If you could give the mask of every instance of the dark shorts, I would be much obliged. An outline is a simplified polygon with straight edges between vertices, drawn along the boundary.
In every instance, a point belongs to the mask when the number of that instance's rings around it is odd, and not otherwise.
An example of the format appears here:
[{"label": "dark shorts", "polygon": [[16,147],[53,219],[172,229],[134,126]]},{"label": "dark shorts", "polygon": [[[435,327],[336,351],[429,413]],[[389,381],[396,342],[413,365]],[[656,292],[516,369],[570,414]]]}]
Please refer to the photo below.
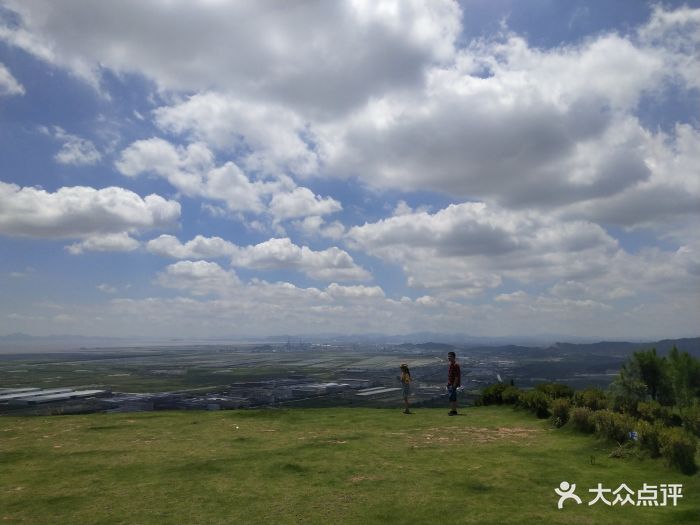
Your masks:
[{"label": "dark shorts", "polygon": [[408,398],[410,395],[410,384],[402,384],[402,393],[404,398]]},{"label": "dark shorts", "polygon": [[457,388],[448,386],[449,400],[451,402],[456,402],[457,400]]}]

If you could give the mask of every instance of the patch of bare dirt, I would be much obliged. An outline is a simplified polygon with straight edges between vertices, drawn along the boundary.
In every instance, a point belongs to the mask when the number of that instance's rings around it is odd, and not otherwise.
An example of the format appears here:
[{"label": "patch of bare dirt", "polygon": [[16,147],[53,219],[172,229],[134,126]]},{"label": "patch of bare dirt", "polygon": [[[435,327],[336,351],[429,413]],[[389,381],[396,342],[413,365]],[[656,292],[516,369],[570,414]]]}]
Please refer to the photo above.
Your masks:
[{"label": "patch of bare dirt", "polygon": [[417,432],[407,438],[410,446],[417,447],[431,445],[441,445],[458,444],[468,442],[483,444],[505,440],[510,441],[516,441],[529,439],[541,432],[541,430],[516,427],[484,428],[480,427],[467,427],[461,428],[448,427],[444,428],[433,428]]}]

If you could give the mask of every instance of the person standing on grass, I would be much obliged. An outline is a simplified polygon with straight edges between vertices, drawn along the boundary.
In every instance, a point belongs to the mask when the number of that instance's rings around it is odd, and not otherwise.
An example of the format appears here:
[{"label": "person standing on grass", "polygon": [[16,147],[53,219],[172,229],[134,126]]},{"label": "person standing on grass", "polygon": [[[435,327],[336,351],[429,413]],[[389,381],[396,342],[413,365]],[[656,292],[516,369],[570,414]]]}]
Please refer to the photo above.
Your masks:
[{"label": "person standing on grass", "polygon": [[407,364],[400,364],[401,375],[400,379],[402,386],[404,403],[405,407],[404,414],[411,414],[409,407],[409,402],[411,377],[409,369]]},{"label": "person standing on grass", "polygon": [[449,416],[454,416],[458,414],[457,409],[457,388],[461,386],[461,370],[459,365],[456,361],[456,353],[451,351],[448,354],[448,358],[449,364],[447,389],[449,396],[450,407]]}]

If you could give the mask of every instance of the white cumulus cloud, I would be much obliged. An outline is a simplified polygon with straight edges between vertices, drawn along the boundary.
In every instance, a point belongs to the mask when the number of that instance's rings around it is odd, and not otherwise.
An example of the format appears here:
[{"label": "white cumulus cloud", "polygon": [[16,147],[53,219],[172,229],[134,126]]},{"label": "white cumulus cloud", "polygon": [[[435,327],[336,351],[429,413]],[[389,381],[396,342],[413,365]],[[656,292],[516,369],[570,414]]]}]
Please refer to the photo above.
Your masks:
[{"label": "white cumulus cloud", "polygon": [[367,271],[356,264],[348,253],[336,247],[332,247],[321,251],[315,251],[305,246],[297,246],[288,238],[274,238],[267,241],[251,246],[246,247],[233,257],[232,262],[234,266],[262,269],[289,268],[303,272],[313,279],[324,280],[367,280],[372,277]]},{"label": "white cumulus cloud", "polygon": [[66,247],[67,251],[73,255],[77,255],[87,251],[104,251],[127,252],[135,250],[140,246],[140,242],[132,238],[126,232],[88,237],[81,241],[70,245]]},{"label": "white cumulus cloud", "polygon": [[202,197],[225,202],[230,211],[261,213],[267,212],[277,221],[306,216],[331,214],[342,209],[341,203],[330,197],[320,197],[307,188],[297,186],[289,177],[281,176],[273,180],[251,180],[232,160],[216,167],[212,151],[203,143],[194,143],[186,147],[176,146],[160,138],[153,138],[135,142],[123,151],[116,163],[116,167],[122,174],[132,177],[145,173],[151,173],[162,177],[184,194],[191,197]]},{"label": "white cumulus cloud", "polygon": [[307,188],[302,187],[298,187],[289,192],[274,193],[270,202],[270,211],[275,218],[282,220],[310,215],[320,216],[334,213],[342,209],[342,205],[336,200],[330,197],[320,197]]},{"label": "white cumulus cloud", "polygon": [[102,156],[93,143],[89,140],[85,139],[73,134],[68,133],[57,125],[54,129],[54,136],[62,142],[61,150],[53,157],[59,164],[76,165],[92,165],[96,164],[101,160]]},{"label": "white cumulus cloud", "polygon": [[19,15],[19,25],[0,24],[0,38],[50,63],[67,68],[93,84],[99,84],[102,68],[108,68],[117,73],[138,73],[153,79],[161,88],[189,91],[213,88],[222,91],[240,91],[248,96],[279,100],[287,105],[329,114],[354,107],[389,88],[403,88],[418,85],[423,81],[423,72],[431,64],[449,60],[454,53],[454,42],[459,32],[461,12],[457,4],[448,0],[419,1],[393,0],[381,2],[351,0],[328,3],[295,3],[284,6],[265,2],[216,2],[197,4],[183,0],[171,2],[148,2],[125,0],[117,4],[83,1],[60,4],[47,0],[28,2],[10,0],[5,4]]},{"label": "white cumulus cloud", "polygon": [[239,251],[239,247],[234,244],[219,237],[207,237],[200,235],[183,244],[174,236],[164,234],[155,239],[147,242],[147,249],[151,252],[160,255],[180,259],[209,259],[230,256]]},{"label": "white cumulus cloud", "polygon": [[116,234],[141,230],[171,227],[180,216],[180,204],[155,194],[144,197],[123,188],[113,187],[98,189],[83,186],[63,187],[52,193],[40,188],[26,187],[0,182],[0,234],[45,238],[74,238],[93,237],[106,234]]},{"label": "white cumulus cloud", "polygon": [[617,242],[598,225],[583,221],[563,221],[535,212],[515,212],[482,203],[472,202],[449,206],[432,214],[425,212],[413,212],[354,227],[348,231],[346,238],[351,246],[401,266],[407,276],[407,283],[414,288],[439,290],[446,294],[472,295],[486,289],[498,287],[506,277],[528,282],[534,279],[546,279],[556,275],[576,275],[600,272],[605,266],[605,260],[618,250]]},{"label": "white cumulus cloud", "polygon": [[244,165],[247,170],[271,174],[286,171],[303,176],[314,174],[318,172],[318,158],[312,147],[304,137],[309,133],[306,122],[297,114],[284,106],[244,101],[218,93],[195,94],[183,103],[161,107],[154,111],[156,122],[161,129],[172,133],[183,134],[195,140],[204,141],[220,150],[239,153],[243,158]]},{"label": "white cumulus cloud", "polygon": [[336,247],[315,251],[306,246],[298,246],[288,238],[273,238],[259,244],[242,247],[218,237],[209,238],[199,235],[183,244],[176,237],[169,235],[162,235],[147,243],[147,250],[156,254],[179,259],[208,259],[224,257],[231,257],[231,266],[262,270],[285,269],[299,271],[314,279],[329,281],[367,280],[372,277],[366,270],[356,264],[348,253]]},{"label": "white cumulus cloud", "polygon": [[233,270],[225,270],[215,263],[204,261],[180,261],[166,267],[164,271],[158,274],[157,279],[158,284],[165,287],[186,290],[196,295],[220,294],[229,292],[241,283]]}]

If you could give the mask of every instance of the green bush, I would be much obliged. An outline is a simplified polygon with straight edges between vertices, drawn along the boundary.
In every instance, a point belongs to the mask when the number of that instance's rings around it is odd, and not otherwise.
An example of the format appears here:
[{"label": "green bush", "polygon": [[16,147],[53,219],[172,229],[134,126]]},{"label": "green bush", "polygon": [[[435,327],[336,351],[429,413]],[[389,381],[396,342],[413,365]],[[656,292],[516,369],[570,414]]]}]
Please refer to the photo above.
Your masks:
[{"label": "green bush", "polygon": [[530,390],[522,392],[519,399],[519,406],[520,406],[535,413],[538,418],[544,419],[550,416],[548,407],[549,403],[549,397],[539,390]]},{"label": "green bush", "polygon": [[570,412],[570,420],[576,430],[586,433],[591,433],[595,432],[595,422],[593,419],[594,412],[588,407],[574,407]]},{"label": "green bush", "polygon": [[482,405],[491,405],[495,404],[499,405],[503,403],[502,396],[503,391],[510,386],[503,383],[497,383],[489,386],[483,389],[481,399]]},{"label": "green bush", "polygon": [[595,423],[595,432],[600,436],[617,442],[622,443],[629,439],[629,433],[634,430],[635,423],[635,419],[627,414],[622,414],[605,409],[597,411],[593,414],[593,419]]},{"label": "green bush", "polygon": [[570,387],[566,385],[555,383],[543,383],[536,386],[536,390],[540,391],[552,399],[565,398],[572,398],[574,394],[574,390]]},{"label": "green bush", "polygon": [[605,393],[605,392],[597,388],[590,388],[575,392],[573,400],[574,405],[578,407],[586,407],[594,411],[609,408],[609,402]]},{"label": "green bush", "polygon": [[649,452],[652,457],[658,457],[661,455],[660,446],[661,446],[660,437],[662,432],[665,428],[661,422],[657,421],[651,423],[645,420],[641,420],[637,422],[638,443],[640,448]]},{"label": "green bush", "polygon": [[550,405],[550,411],[552,415],[552,419],[556,427],[560,427],[564,425],[568,422],[569,418],[570,408],[571,404],[568,398],[559,398],[553,400]]},{"label": "green bush", "polygon": [[503,405],[504,404],[509,404],[514,405],[518,403],[522,391],[516,387],[508,385],[503,391],[501,395]]},{"label": "green bush", "polygon": [[641,419],[649,422],[653,422],[657,420],[661,421],[664,425],[668,425],[671,419],[671,412],[669,408],[661,405],[658,401],[650,401],[646,402],[642,401],[638,402],[636,411]]},{"label": "green bush", "polygon": [[696,442],[695,438],[680,428],[675,427],[665,429],[661,432],[660,439],[660,453],[666,460],[669,465],[676,468],[685,474],[694,474],[697,470],[697,466],[695,462]]},{"label": "green bush", "polygon": [[683,411],[682,420],[682,424],[685,429],[696,436],[700,436],[700,405],[696,404],[689,407]]}]

